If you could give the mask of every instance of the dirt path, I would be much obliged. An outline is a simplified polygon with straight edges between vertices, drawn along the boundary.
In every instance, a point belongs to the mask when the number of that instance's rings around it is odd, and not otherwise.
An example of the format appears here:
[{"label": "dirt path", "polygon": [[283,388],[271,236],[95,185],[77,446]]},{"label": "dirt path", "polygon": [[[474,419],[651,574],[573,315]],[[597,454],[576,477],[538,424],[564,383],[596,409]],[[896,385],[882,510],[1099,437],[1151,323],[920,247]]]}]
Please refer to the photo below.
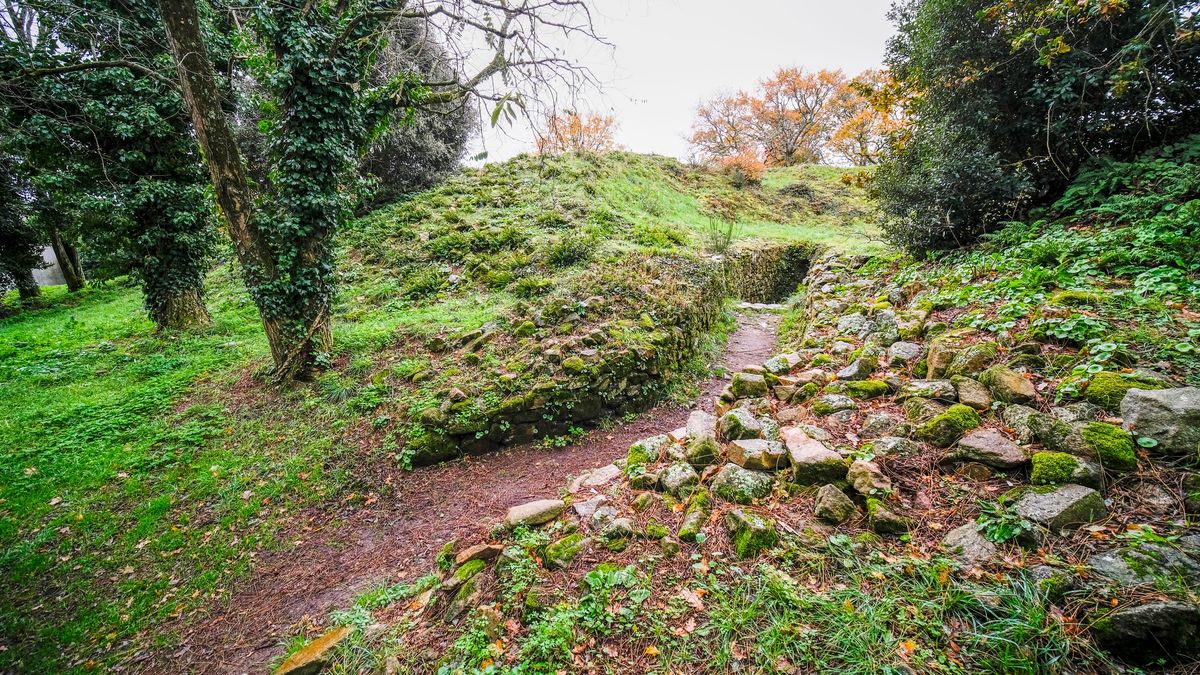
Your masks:
[{"label": "dirt path", "polygon": [[[590,433],[581,443],[556,451],[527,446],[406,473],[393,495],[345,517],[332,519],[317,530],[305,533],[303,543],[289,551],[265,555],[250,578],[240,583],[229,604],[187,629],[178,650],[148,665],[147,672],[251,673],[264,671],[264,665],[281,651],[282,640],[306,617],[318,621],[372,585],[417,577],[432,567],[437,550],[449,540],[474,541],[482,539],[490,525],[500,520],[508,506],[555,494],[568,477],[621,458],[634,440],[683,425],[691,408],[666,403],[627,423]],[[728,373],[764,361],[773,354],[778,315],[747,313],[738,315],[738,329],[730,336],[722,362]],[[703,383],[701,397],[693,405],[711,410],[714,398],[729,381],[721,377]]]}]

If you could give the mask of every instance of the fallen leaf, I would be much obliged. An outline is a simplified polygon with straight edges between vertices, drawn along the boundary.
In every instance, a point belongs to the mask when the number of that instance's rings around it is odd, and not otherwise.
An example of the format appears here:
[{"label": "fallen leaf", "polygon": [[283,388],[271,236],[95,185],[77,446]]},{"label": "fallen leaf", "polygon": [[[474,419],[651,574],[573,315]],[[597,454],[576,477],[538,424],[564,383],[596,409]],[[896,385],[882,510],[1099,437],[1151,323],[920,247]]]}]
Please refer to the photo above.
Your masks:
[{"label": "fallen leaf", "polygon": [[658,656],[660,652],[656,646],[652,645],[646,647],[644,653],[649,656]]},{"label": "fallen leaf", "polygon": [[690,589],[686,588],[682,588],[678,594],[682,598],[697,611],[702,611],[704,608],[704,604],[699,595]]}]

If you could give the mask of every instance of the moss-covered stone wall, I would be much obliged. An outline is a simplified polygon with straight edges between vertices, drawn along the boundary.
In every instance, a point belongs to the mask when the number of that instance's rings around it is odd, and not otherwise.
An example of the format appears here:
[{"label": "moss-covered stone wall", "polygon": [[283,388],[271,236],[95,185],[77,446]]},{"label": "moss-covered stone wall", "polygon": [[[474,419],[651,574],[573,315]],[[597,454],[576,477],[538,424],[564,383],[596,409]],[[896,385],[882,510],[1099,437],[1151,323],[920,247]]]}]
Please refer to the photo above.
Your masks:
[{"label": "moss-covered stone wall", "polygon": [[407,452],[413,465],[421,465],[567,433],[571,429],[607,417],[646,409],[662,400],[668,383],[697,353],[703,339],[711,333],[727,298],[734,297],[753,302],[772,302],[789,296],[802,281],[816,250],[813,246],[796,244],[754,246],[733,251],[730,255],[701,261],[676,311],[653,322],[644,314],[636,342],[599,336],[590,346],[555,357],[554,372],[525,391],[502,397],[485,395],[450,401],[426,411],[421,421],[424,433],[408,441]]}]

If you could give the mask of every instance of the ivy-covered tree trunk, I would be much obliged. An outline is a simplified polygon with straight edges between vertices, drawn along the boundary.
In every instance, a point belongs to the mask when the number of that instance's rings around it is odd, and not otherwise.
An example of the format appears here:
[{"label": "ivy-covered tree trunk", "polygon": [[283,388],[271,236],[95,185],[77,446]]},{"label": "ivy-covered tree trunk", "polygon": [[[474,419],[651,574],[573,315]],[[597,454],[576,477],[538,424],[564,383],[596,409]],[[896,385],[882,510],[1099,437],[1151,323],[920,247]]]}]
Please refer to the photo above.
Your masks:
[{"label": "ivy-covered tree trunk", "polygon": [[58,263],[63,275],[69,292],[73,293],[82,289],[86,282],[79,255],[78,250],[72,243],[64,239],[56,226],[50,226],[49,231],[52,246]]},{"label": "ivy-covered tree trunk", "polygon": [[[159,6],[178,69],[183,95],[212,177],[218,203],[225,216],[248,287],[258,307],[272,353],[277,377],[284,380],[307,377],[333,345],[329,314],[331,291],[328,281],[332,266],[329,237],[311,223],[299,223],[295,230],[280,222],[273,225],[278,234],[273,240],[256,221],[254,196],[236,138],[224,111],[212,64],[205,46],[198,12],[193,0],[159,0]],[[340,185],[330,186],[335,196]],[[306,236],[294,236],[305,231],[313,233]]]}]

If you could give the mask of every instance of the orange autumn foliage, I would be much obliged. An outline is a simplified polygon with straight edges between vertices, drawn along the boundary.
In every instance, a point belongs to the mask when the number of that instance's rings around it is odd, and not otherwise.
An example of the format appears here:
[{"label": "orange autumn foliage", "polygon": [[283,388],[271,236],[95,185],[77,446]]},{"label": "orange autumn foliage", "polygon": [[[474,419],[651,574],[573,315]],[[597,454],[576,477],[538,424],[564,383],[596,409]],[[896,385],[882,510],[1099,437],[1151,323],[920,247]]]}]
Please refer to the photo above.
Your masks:
[{"label": "orange autumn foliage", "polygon": [[752,157],[765,166],[787,166],[835,159],[861,166],[876,163],[890,135],[902,127],[901,104],[894,82],[882,71],[867,71],[850,81],[840,70],[806,71],[800,68],[781,68],[770,78],[762,81],[754,93],[741,92],[716,97],[699,105],[690,140],[696,155],[702,160],[722,166],[749,165],[748,158]]},{"label": "orange autumn foliage", "polygon": [[550,114],[545,119],[543,129],[536,142],[536,149],[539,154],[560,154],[568,152],[604,152],[616,149],[615,132],[617,125],[613,117],[593,114],[580,114],[573,111],[561,114]]}]

